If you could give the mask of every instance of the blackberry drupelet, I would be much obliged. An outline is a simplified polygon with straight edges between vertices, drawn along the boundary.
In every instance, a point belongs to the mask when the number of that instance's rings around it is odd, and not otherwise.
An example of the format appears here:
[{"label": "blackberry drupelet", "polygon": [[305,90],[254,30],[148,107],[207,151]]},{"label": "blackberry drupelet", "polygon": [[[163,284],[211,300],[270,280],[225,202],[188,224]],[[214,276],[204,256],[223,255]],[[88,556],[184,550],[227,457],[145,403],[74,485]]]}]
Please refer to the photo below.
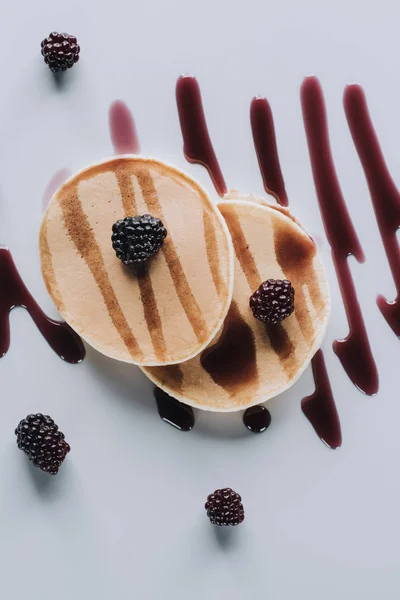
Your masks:
[{"label": "blackberry drupelet", "polygon": [[140,265],[156,254],[162,246],[167,233],[162,221],[148,214],[142,216],[128,217],[116,222],[112,228],[112,245],[118,258],[126,265]]},{"label": "blackberry drupelet", "polygon": [[240,495],[230,488],[216,490],[213,494],[209,495],[206,502],[205,507],[208,516],[212,524],[220,526],[236,526],[242,523],[245,517]]},{"label": "blackberry drupelet", "polygon": [[21,420],[15,431],[17,438],[17,445],[28,457],[33,463],[37,467],[43,471],[53,475],[57,474],[60,466],[70,451],[70,445],[65,441],[65,437],[51,417],[39,413],[28,415],[25,419]]},{"label": "blackberry drupelet", "polygon": [[48,37],[41,42],[41,52],[44,58],[45,63],[47,64],[53,73],[64,71],[72,67],[79,59],[80,47],[77,42],[77,38],[66,33],[52,32]]},{"label": "blackberry drupelet", "polygon": [[290,281],[286,280],[279,280],[269,279],[263,282],[250,298],[250,306],[253,312],[254,317],[259,320],[269,324],[275,324],[285,319],[293,313],[294,309],[294,289]]}]

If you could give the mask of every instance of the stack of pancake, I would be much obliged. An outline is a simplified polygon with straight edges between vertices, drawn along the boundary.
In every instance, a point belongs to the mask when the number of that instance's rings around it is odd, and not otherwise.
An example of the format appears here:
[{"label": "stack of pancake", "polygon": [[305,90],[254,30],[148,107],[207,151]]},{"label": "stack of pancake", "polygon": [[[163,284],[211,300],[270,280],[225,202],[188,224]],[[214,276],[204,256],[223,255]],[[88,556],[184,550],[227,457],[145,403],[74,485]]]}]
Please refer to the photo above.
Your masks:
[{"label": "stack of pancake", "polygon": [[[136,156],[122,156],[87,168],[68,180],[55,194],[44,216],[40,234],[40,247],[43,275],[49,292],[62,316],[77,333],[96,349],[109,357],[139,365],[154,383],[176,399],[199,408],[216,411],[235,411],[265,401],[290,387],[302,373],[321,344],[330,313],[330,299],[327,279],[314,242],[288,211],[250,194],[228,193],[222,201],[214,202],[200,185],[183,172],[160,161]],[[117,259],[111,244],[112,224],[121,218],[147,213],[162,220],[168,232],[161,250],[140,273],[128,268]],[[289,279],[295,290],[295,309],[292,315],[277,325],[267,325],[255,319],[249,306],[249,298],[262,282],[271,279]]]}]

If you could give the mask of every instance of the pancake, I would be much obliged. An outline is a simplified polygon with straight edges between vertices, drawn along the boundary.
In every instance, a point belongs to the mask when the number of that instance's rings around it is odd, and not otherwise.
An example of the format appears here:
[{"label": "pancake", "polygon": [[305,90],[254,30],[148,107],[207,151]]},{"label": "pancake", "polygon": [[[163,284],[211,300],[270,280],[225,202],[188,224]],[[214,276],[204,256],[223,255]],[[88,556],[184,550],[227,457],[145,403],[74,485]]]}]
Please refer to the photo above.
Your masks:
[{"label": "pancake", "polygon": [[[219,211],[201,186],[181,171],[160,161],[136,156],[121,156],[89,167],[70,178],[54,195],[44,216],[40,234],[40,251],[43,276],[49,293],[65,321],[85,340],[97,350],[112,358],[140,365],[162,365],[179,363],[195,356],[205,348],[220,330],[231,303],[233,287],[233,249],[227,226]],[[112,224],[120,218],[148,213],[163,221],[168,233],[161,251],[150,260],[148,268],[139,276],[117,259],[111,243]]]},{"label": "pancake", "polygon": [[[218,205],[231,233],[235,252],[235,278],[233,300],[225,324],[216,341],[199,356],[172,369],[167,367],[143,369],[149,378],[158,386],[180,401],[201,409],[220,412],[240,410],[256,404],[262,403],[288,389],[300,376],[321,344],[326,328],[330,312],[330,300],[328,284],[320,257],[313,241],[291,216],[286,215],[286,211],[268,205],[267,201],[255,203],[252,197],[240,195],[250,200],[224,200]],[[255,319],[249,306],[249,298],[262,282],[270,278],[291,280],[295,290],[295,312],[278,325],[268,326]]]}]

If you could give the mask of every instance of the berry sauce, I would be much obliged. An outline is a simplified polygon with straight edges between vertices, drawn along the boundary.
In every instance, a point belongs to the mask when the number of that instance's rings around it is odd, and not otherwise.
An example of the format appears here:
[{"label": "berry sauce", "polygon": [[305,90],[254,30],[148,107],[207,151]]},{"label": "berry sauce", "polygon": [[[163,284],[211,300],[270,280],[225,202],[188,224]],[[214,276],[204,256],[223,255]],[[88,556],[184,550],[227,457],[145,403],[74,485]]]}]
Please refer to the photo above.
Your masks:
[{"label": "berry sauce", "polygon": [[119,100],[112,102],[109,111],[109,124],[110,134],[114,149],[115,154],[136,154],[140,152],[140,147],[135,124],[133,117],[129,109],[125,103]]},{"label": "berry sauce", "polygon": [[243,421],[246,428],[254,433],[259,433],[263,432],[267,430],[271,423],[271,415],[269,411],[263,406],[254,406],[249,408],[244,412],[243,417]]},{"label": "berry sauce", "polygon": [[251,102],[250,116],[253,138],[256,152],[265,190],[269,193],[274,195],[278,203],[284,206],[288,206],[288,198],[280,165],[273,118],[272,112],[267,98],[257,97]]},{"label": "berry sauce", "polygon": [[50,180],[43,194],[42,201],[42,206],[43,212],[46,210],[52,198],[55,193],[59,188],[71,175],[71,170],[64,168],[57,171]]},{"label": "berry sauce", "polygon": [[368,183],[370,194],[383,244],[396,289],[397,295],[395,301],[388,301],[380,294],[377,299],[379,309],[396,336],[400,338],[400,249],[397,237],[397,231],[400,226],[400,195],[386,165],[374,127],[371,120],[365,95],[363,89],[358,85],[350,85],[345,89],[344,98],[344,107],[351,134]]},{"label": "berry sauce", "polygon": [[342,442],[341,426],[332,391],[328,375],[322,350],[319,350],[312,360],[312,366],[315,384],[315,392],[310,396],[304,398],[301,404],[302,410],[305,415],[322,441],[330,448],[335,449],[341,446]]},{"label": "berry sauce", "polygon": [[233,394],[245,386],[251,386],[258,383],[258,373],[256,359],[256,350],[254,334],[251,328],[242,317],[235,302],[232,303],[225,321],[219,340],[202,352],[200,359],[202,367],[207,371],[215,383],[224,388],[228,393]]},{"label": "berry sauce", "polygon": [[194,412],[192,408],[176,400],[159,388],[155,388],[154,392],[159,414],[162,420],[168,423],[181,431],[189,431],[194,427],[195,421]]},{"label": "berry sauce", "polygon": [[19,306],[27,310],[39,330],[52,349],[65,361],[73,364],[81,362],[85,356],[85,348],[79,336],[64,322],[59,322],[51,319],[45,315],[26,287],[16,267],[9,249],[0,248],[0,288],[2,292],[0,296],[0,358],[6,354],[10,345],[10,336],[9,313],[14,307]]},{"label": "berry sauce", "polygon": [[335,341],[333,347],[342,365],[352,382],[364,393],[370,395],[375,394],[379,387],[377,368],[372,353],[355,287],[348,262],[348,258],[351,254],[360,262],[364,262],[364,255],[345,203],[334,164],[330,146],[325,104],[321,86],[317,77],[307,77],[301,86],[301,96],[303,115],[317,196],[327,238],[329,242],[349,325],[349,335],[344,339]]},{"label": "berry sauce", "polygon": [[191,76],[181,76],[178,80],[176,86],[176,98],[181,128],[184,144],[184,153],[186,158],[189,162],[203,165],[207,170],[213,182],[217,192],[222,197],[228,191],[217,159],[212,144],[207,128],[199,85],[195,77]]}]

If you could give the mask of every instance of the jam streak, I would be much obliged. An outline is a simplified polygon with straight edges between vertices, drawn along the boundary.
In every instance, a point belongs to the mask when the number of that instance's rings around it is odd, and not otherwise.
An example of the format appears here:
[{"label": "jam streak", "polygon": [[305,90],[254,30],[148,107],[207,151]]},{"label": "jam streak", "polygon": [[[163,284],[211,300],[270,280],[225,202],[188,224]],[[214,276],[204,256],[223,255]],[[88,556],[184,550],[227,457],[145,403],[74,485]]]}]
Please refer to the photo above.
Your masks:
[{"label": "jam streak", "polygon": [[369,114],[366,98],[363,89],[358,85],[350,85],[344,91],[344,107],[349,126],[368,184],[377,222],[387,258],[396,288],[397,296],[395,300],[391,302],[387,301],[382,295],[378,296],[377,303],[382,314],[395,334],[400,338],[400,250],[396,233],[400,225],[400,195],[395,185],[385,162],[376,133]]},{"label": "jam streak", "polygon": [[312,360],[312,366],[315,384],[315,392],[310,396],[304,398],[301,404],[302,410],[305,415],[322,441],[330,448],[335,449],[341,446],[342,442],[341,426],[334,400],[322,350],[319,350]]},{"label": "jam streak", "polygon": [[140,149],[139,141],[133,116],[125,103],[120,100],[117,100],[112,103],[109,110],[109,126],[111,138],[114,148],[115,154],[135,154],[139,153]]},{"label": "jam streak", "polygon": [[273,118],[272,112],[267,98],[255,97],[252,101],[250,111],[250,116],[253,138],[261,174],[263,179],[264,187],[267,193],[274,195],[278,203],[284,206],[288,206],[288,198],[280,165]]},{"label": "jam streak", "polygon": [[223,175],[214,151],[206,123],[199,84],[194,76],[181,76],[178,80],[176,86],[176,97],[177,105],[184,145],[184,153],[186,158],[189,162],[203,165],[209,173],[218,194],[223,197],[227,190]]},{"label": "jam streak", "polygon": [[85,348],[79,336],[64,322],[55,321],[46,316],[34,299],[26,287],[16,267],[9,249],[2,247],[0,251],[0,286],[1,290],[0,299],[0,358],[6,354],[10,345],[10,335],[9,314],[11,310],[17,306],[25,308],[28,312],[39,330],[52,349],[65,361],[73,364],[81,362],[85,356]]},{"label": "jam streak", "polygon": [[162,420],[168,423],[181,431],[190,431],[193,427],[195,423],[194,411],[191,407],[179,402],[170,396],[165,392],[159,388],[155,388],[154,392],[159,414]]},{"label": "jam streak", "polygon": [[330,145],[325,104],[322,89],[316,76],[304,79],[301,89],[301,96],[303,115],[317,196],[327,238],[329,242],[349,325],[349,335],[344,339],[334,341],[333,348],[350,379],[360,390],[369,395],[376,393],[379,387],[378,373],[369,342],[355,287],[347,259],[351,254],[360,262],[364,262],[364,255],[347,209],[333,161]]}]

